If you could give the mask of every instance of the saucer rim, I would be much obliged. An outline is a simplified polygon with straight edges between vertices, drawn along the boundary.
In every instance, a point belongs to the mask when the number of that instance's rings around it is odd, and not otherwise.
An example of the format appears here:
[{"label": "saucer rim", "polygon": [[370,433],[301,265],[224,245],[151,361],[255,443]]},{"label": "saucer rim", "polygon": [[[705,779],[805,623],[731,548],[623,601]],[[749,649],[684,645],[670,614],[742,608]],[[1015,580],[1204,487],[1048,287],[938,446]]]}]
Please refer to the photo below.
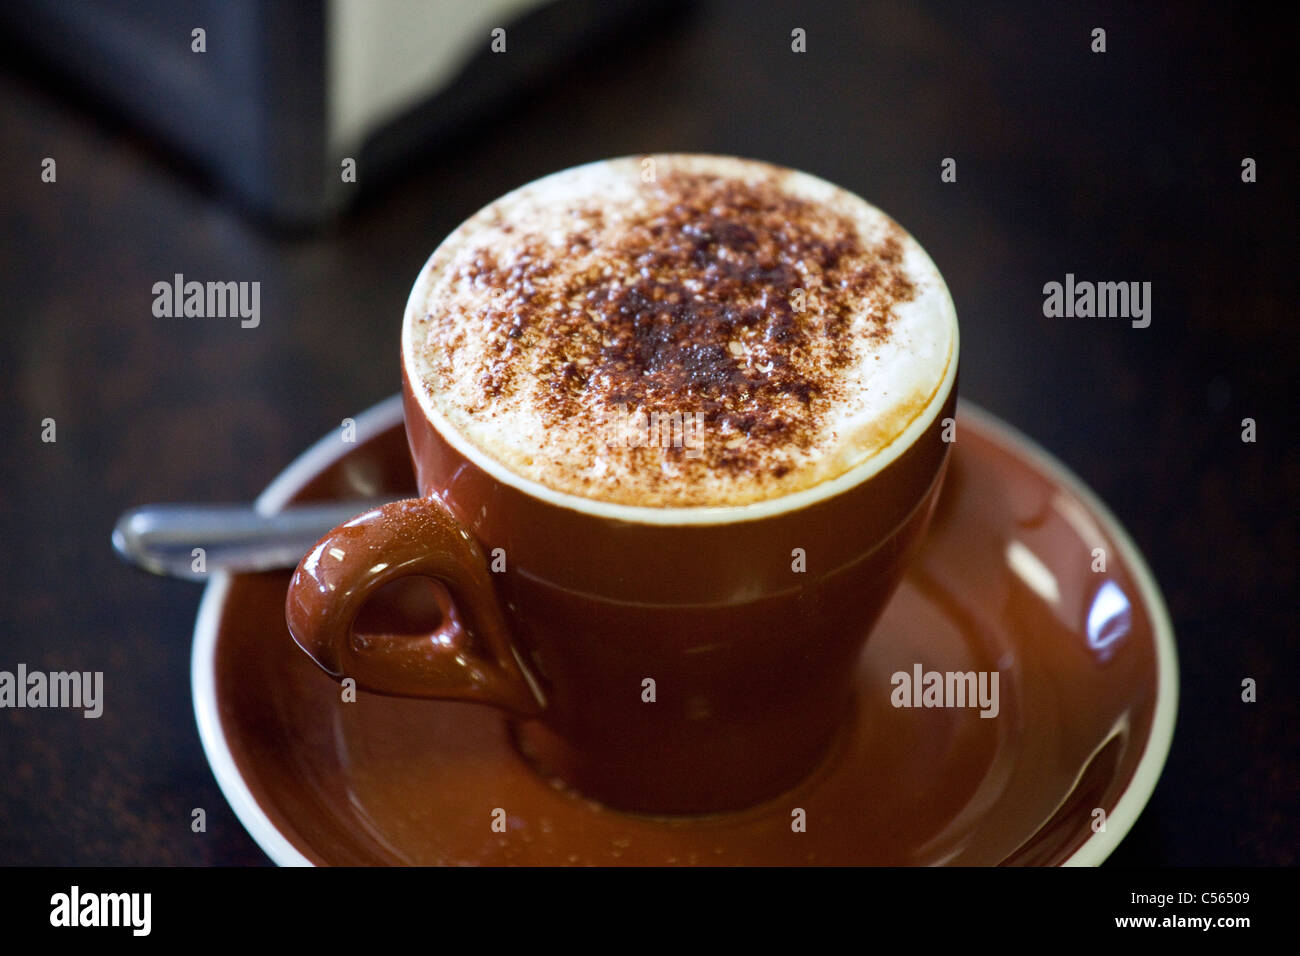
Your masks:
[{"label": "saucer rim", "polygon": [[[967,399],[958,397],[957,415],[974,421],[991,439],[1008,451],[1021,456],[1081,500],[1118,547],[1132,573],[1154,630],[1157,672],[1156,700],[1150,731],[1137,767],[1101,832],[1095,832],[1060,865],[1065,866],[1097,866],[1106,859],[1126,836],[1148,803],[1166,763],[1172,743],[1179,695],[1178,660],[1172,623],[1159,587],[1141,552],[1120,521],[1082,479],[1023,432]],[[191,658],[192,701],[201,744],[222,793],[242,825],[272,862],[280,866],[313,866],[317,864],[289,840],[255,798],[233,757],[221,723],[216,691],[215,661],[221,611],[232,580],[229,573],[218,569],[211,574],[200,601],[194,630]],[[325,468],[356,448],[340,442],[336,430],[320,438],[291,462],[257,498],[253,507],[262,514],[270,514],[284,507],[292,496]],[[355,417],[356,444],[361,444],[404,420],[400,392],[378,403]]]},{"label": "saucer rim", "polygon": [[[232,754],[220,720],[216,689],[216,646],[222,609],[231,583],[231,573],[221,570],[213,572],[201,598],[196,620],[191,657],[192,700],[202,746],[222,792],[241,824],[266,855],[278,866],[315,866],[316,862],[301,852],[275,825],[253,795]],[[254,509],[264,515],[281,510],[297,492],[322,470],[354,449],[354,443],[343,444],[336,431],[324,435],[299,455],[255,498]],[[355,444],[360,444],[403,421],[401,394],[395,394],[355,416]]]},{"label": "saucer rim", "polygon": [[1142,755],[1129,782],[1105,823],[1105,831],[1095,832],[1060,866],[1099,866],[1122,841],[1145,809],[1164,769],[1171,748],[1179,701],[1179,665],[1173,626],[1163,595],[1141,551],[1123,524],[1095,492],[1067,466],[1023,432],[982,407],[959,397],[957,415],[974,421],[1005,448],[1016,451],[1083,502],[1093,514],[1103,531],[1116,543],[1124,561],[1131,571],[1153,627],[1156,653],[1156,698],[1150,731]]}]

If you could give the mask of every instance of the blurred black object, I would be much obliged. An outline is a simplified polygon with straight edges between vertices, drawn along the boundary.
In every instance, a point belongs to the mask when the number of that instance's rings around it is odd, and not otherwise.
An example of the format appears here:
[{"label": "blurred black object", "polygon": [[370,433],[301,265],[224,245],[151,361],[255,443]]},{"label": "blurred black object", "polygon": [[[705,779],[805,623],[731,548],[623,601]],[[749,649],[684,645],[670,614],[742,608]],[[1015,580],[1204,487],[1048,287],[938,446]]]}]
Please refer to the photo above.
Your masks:
[{"label": "blurred black object", "polygon": [[[43,0],[12,0],[0,6],[0,24],[46,64],[189,158],[246,209],[281,226],[315,225],[328,219],[410,162],[420,147],[440,140],[492,109],[586,47],[616,41],[628,27],[678,3],[659,0],[428,0],[422,4],[395,0],[199,0],[185,5],[163,0],[86,0],[72,4]],[[344,159],[356,160],[355,182],[344,181]]]}]

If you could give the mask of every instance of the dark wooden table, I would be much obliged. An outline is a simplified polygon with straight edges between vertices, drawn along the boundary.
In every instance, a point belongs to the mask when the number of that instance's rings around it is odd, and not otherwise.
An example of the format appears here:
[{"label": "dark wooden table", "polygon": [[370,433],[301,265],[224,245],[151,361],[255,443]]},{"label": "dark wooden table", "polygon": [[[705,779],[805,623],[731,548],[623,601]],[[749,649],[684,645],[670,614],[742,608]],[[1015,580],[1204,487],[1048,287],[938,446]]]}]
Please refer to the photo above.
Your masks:
[{"label": "dark wooden table", "polygon": [[[816,6],[737,0],[701,6],[614,48],[595,50],[435,153],[336,227],[318,235],[278,236],[248,222],[153,144],[12,55],[0,77],[0,193],[3,197],[0,495],[0,668],[104,670],[106,703],[98,721],[71,711],[0,711],[0,864],[259,864],[267,861],[229,810],[204,759],[191,711],[188,663],[198,586],[150,577],[117,561],[108,534],[119,512],[143,501],[250,500],[306,443],[398,388],[397,337],[408,287],[431,249],[461,219],[498,194],[545,173],[592,158],[657,150],[707,150],[759,157],[811,171],[865,195],[911,229],[943,269],[959,309],[963,339],[962,392],[1027,432],[1069,465],[1107,501],[1147,555],[1176,621],[1183,695],[1171,757],[1149,807],[1112,859],[1115,864],[1295,864],[1297,844],[1297,499],[1300,495],[1297,406],[1296,129],[1289,31],[1260,13],[1185,6],[1137,13],[1124,6],[1046,10],[843,2]],[[236,320],[154,318],[151,286],[175,275],[261,281],[261,326],[242,330]],[[1121,319],[1045,318],[1042,286],[1065,276],[1152,282],[1152,324],[1140,330]],[[1107,28],[1107,53],[1090,53],[1090,30]],[[791,53],[790,30],[807,29],[808,53]],[[57,184],[40,182],[40,161],[57,158]],[[940,182],[942,158],[957,159],[957,182]],[[1242,183],[1242,158],[1257,159],[1258,182]],[[1258,681],[1258,703],[1241,702],[1242,679]],[[194,807],[207,810],[207,833],[190,832]],[[57,420],[57,443],[41,442],[42,419]],[[1257,442],[1240,440],[1244,417],[1257,421]]]}]

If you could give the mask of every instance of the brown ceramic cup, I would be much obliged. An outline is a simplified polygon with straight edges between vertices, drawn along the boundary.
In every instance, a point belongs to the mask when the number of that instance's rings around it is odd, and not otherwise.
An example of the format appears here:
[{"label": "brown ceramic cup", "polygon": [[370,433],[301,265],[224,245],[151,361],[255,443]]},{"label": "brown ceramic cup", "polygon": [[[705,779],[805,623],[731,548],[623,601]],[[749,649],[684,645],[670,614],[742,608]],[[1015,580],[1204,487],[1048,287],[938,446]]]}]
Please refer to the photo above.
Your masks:
[{"label": "brown ceramic cup", "polygon": [[[896,438],[870,460],[832,480],[781,498],[734,507],[658,508],[611,504],[560,493],[511,473],[456,432],[427,397],[409,357],[414,292],[403,328],[402,361],[406,429],[421,498],[396,502],[358,516],[323,538],[298,566],[286,598],[287,623],[295,640],[328,674],[382,694],[461,700],[500,708],[521,754],[540,772],[614,808],[653,813],[702,813],[741,808],[778,795],[812,772],[850,718],[855,660],[926,530],[940,490],[949,450],[943,423],[955,414],[957,359],[956,331],[942,384],[891,422]],[[361,633],[353,626],[365,602],[388,583],[416,574],[438,582],[443,622],[430,634]],[[436,251],[414,287],[424,288]]]}]

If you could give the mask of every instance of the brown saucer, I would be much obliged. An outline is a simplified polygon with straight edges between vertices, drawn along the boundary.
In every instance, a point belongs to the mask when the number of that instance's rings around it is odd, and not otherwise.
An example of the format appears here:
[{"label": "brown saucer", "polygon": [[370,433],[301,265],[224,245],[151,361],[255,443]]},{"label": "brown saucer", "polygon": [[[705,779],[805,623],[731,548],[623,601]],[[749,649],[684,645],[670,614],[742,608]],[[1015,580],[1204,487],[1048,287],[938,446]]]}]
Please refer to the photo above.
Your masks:
[{"label": "brown saucer", "polygon": [[[1021,435],[968,403],[961,403],[955,449],[929,539],[874,632],[861,659],[857,716],[821,769],[793,791],[751,810],[709,817],[662,819],[613,812],[537,777],[514,752],[501,713],[475,705],[390,698],[359,692],[354,703],[292,643],[283,620],[289,572],[213,577],[200,604],[192,664],[195,710],[205,750],[227,799],[259,845],[279,864],[1097,864],[1120,842],[1149,798],[1169,750],[1177,704],[1177,664],[1172,632],[1161,597],[1136,547],[1102,504],[1061,466]],[[328,436],[299,458],[258,500],[270,512],[288,502],[415,491],[399,402],[395,397],[358,417],[356,445]],[[973,708],[894,708],[890,676],[920,663],[926,671],[1000,671],[1000,715],[987,720]],[[492,830],[496,809],[505,810],[506,833]],[[795,808],[804,810],[806,831],[791,829]],[[1105,551],[1105,571],[1092,571],[1096,547]]]}]

